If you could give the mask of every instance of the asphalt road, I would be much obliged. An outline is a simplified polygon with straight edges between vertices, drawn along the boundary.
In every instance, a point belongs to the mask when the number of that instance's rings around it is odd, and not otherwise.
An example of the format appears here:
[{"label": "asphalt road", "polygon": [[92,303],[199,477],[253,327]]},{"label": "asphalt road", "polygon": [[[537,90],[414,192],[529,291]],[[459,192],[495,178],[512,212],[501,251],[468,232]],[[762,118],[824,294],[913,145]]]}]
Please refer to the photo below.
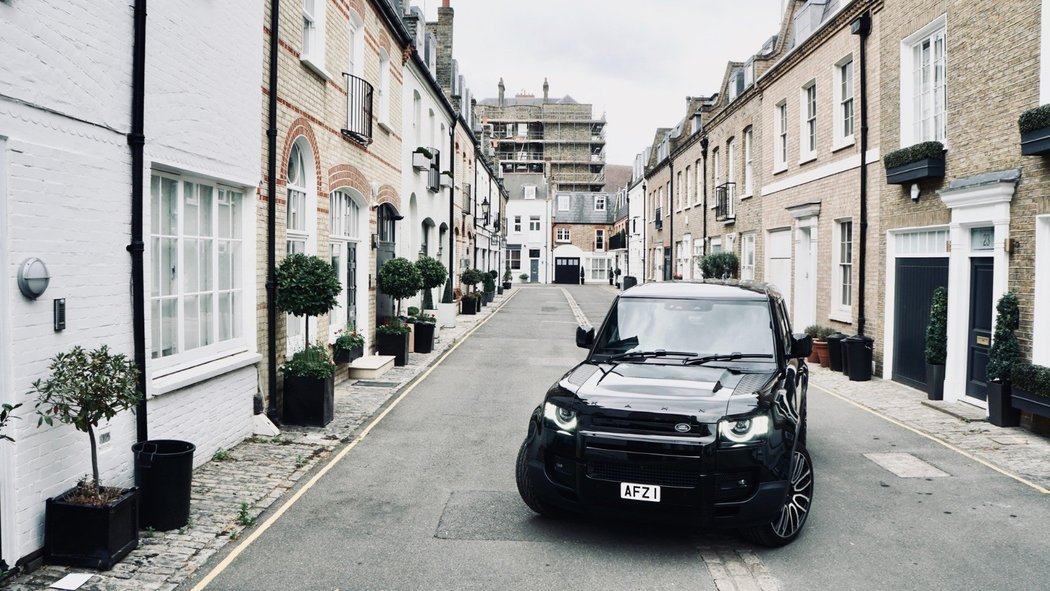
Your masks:
[{"label": "asphalt road", "polygon": [[[698,547],[757,556],[781,589],[1045,589],[1050,577],[1050,542],[1046,533],[1050,510],[1045,496],[942,446],[815,389],[810,390],[810,446],[816,473],[814,510],[802,538],[786,549],[758,549],[733,536],[692,532],[680,527],[597,522],[583,519],[550,520],[534,516],[519,499],[514,484],[514,460],[530,414],[549,385],[585,355],[574,346],[575,317],[560,286],[519,288],[511,300],[465,341],[269,529],[250,545],[206,587],[213,590],[484,589],[715,589],[712,572]],[[905,452],[947,473],[941,478],[903,478],[876,464],[863,454]],[[593,325],[599,326],[615,293],[604,286],[571,286],[568,290]]]}]

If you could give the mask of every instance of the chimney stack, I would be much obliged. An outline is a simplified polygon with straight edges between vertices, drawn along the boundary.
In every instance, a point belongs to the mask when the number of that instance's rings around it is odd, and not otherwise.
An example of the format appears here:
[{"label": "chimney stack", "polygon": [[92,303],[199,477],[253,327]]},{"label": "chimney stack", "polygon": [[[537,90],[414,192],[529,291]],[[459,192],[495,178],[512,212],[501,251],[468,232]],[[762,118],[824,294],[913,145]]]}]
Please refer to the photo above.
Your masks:
[{"label": "chimney stack", "polygon": [[502,77],[501,77],[498,84],[498,106],[503,108],[504,104],[505,86]]},{"label": "chimney stack", "polygon": [[546,103],[548,99],[549,89],[549,85],[546,77],[545,77],[543,85],[543,99],[544,103]]},{"label": "chimney stack", "polygon": [[449,4],[449,0],[443,0],[442,6],[438,10],[438,19],[436,23],[427,23],[429,29],[433,32],[436,42],[436,79],[448,97],[451,97],[453,84],[453,68],[452,64],[453,46],[453,27],[454,11]]}]

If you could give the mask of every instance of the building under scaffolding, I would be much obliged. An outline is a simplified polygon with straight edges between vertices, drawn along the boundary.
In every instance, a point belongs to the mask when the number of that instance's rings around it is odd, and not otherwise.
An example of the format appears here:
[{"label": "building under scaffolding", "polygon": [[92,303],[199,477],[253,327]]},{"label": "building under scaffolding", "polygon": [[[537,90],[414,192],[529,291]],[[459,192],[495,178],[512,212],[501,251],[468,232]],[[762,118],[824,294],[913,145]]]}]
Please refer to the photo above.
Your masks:
[{"label": "building under scaffolding", "polygon": [[500,79],[498,98],[481,100],[476,107],[476,115],[491,133],[497,158],[504,173],[546,173],[559,191],[584,192],[598,192],[603,190],[606,181],[605,146],[605,118],[594,119],[592,105],[579,103],[567,95],[561,98],[549,99],[549,84],[544,80],[542,99],[530,94],[521,93],[512,98],[505,98],[505,86]]}]

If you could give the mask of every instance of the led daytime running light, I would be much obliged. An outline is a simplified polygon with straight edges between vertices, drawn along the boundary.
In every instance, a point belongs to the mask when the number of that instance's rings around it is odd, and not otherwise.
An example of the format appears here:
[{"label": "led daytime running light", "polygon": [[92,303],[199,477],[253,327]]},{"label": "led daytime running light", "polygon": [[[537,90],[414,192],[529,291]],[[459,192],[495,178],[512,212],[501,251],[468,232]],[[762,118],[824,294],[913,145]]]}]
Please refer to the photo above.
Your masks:
[{"label": "led daytime running light", "polygon": [[559,430],[571,433],[575,431],[577,424],[577,417],[575,411],[561,407],[547,401],[544,407],[544,417],[555,425]]},{"label": "led daytime running light", "polygon": [[766,435],[769,429],[769,416],[761,415],[739,420],[724,420],[719,422],[719,431],[722,437],[734,443],[746,443],[758,437]]}]

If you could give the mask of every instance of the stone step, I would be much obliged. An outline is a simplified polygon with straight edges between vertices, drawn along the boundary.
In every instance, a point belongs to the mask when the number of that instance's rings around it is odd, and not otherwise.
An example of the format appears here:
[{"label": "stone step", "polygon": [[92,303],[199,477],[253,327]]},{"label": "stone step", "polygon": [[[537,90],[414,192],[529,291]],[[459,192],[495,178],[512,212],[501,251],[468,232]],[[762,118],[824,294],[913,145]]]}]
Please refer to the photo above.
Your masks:
[{"label": "stone step", "polygon": [[383,355],[368,355],[359,358],[350,363],[348,375],[350,379],[374,379],[379,377],[394,367],[395,357]]}]

